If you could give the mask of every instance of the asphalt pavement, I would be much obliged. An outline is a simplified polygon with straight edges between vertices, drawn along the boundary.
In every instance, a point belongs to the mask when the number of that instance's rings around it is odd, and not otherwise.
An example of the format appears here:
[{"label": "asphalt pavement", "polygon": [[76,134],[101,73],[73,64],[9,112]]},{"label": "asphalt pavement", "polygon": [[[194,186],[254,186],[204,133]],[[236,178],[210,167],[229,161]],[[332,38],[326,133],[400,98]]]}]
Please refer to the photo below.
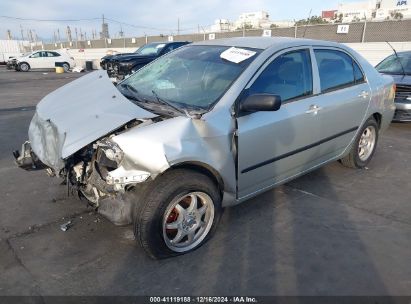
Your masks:
[{"label": "asphalt pavement", "polygon": [[[55,178],[50,178],[42,171],[26,172],[16,167],[13,162],[12,151],[19,148],[26,138],[29,122],[40,99],[53,90],[83,75],[78,73],[56,74],[50,71],[21,73],[0,68],[0,258],[0,295],[208,295],[411,295],[411,124],[394,124],[381,136],[376,153],[368,168],[363,170],[348,169],[335,162],[235,207],[226,209],[217,232],[208,243],[190,254],[159,261],[148,258],[133,238],[132,226],[117,227],[89,208],[85,202],[67,194],[67,189]],[[73,226],[65,232],[61,231],[60,225],[72,219]]]}]

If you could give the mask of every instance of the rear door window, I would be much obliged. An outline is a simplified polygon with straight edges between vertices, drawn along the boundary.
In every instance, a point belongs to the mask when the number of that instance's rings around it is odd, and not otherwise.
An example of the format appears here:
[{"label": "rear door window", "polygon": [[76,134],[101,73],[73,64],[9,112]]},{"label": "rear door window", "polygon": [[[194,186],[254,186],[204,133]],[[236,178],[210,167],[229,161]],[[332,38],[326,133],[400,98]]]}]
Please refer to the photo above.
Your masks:
[{"label": "rear door window", "polygon": [[47,52],[47,56],[50,57],[56,57],[60,56],[60,54],[56,52]]},{"label": "rear door window", "polygon": [[319,72],[321,91],[325,92],[356,84],[364,81],[364,76],[358,64],[347,54],[341,51],[325,49],[314,50]]}]

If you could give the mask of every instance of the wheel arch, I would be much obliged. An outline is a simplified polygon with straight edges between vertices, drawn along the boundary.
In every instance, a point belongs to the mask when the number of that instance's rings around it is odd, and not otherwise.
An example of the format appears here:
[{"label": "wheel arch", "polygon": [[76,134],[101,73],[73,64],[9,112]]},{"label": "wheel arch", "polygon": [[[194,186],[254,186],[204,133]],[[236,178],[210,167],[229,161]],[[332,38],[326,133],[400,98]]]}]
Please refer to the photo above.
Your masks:
[{"label": "wheel arch", "polygon": [[186,169],[196,171],[201,173],[209,177],[215,183],[219,190],[221,194],[223,193],[224,189],[224,182],[221,176],[218,171],[211,166],[205,163],[197,161],[185,161],[187,162],[183,162],[175,164],[169,167],[164,173],[171,170],[176,169]]},{"label": "wheel arch", "polygon": [[381,129],[382,118],[382,114],[378,112],[376,112],[372,114],[371,117],[372,117],[376,120],[378,127],[378,129]]}]

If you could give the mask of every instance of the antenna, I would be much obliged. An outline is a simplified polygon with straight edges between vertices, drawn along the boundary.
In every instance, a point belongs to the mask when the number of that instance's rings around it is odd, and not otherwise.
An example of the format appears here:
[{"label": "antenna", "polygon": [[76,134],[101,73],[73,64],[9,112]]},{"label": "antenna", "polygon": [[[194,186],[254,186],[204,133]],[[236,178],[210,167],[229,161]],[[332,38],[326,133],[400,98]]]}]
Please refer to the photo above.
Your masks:
[{"label": "antenna", "polygon": [[312,7],[309,12],[308,18],[307,19],[307,23],[305,25],[303,34],[302,38],[304,38],[306,33],[307,26],[310,22],[311,15],[312,9]]},{"label": "antenna", "polygon": [[406,75],[405,70],[399,57],[396,51],[391,44],[387,41],[385,41],[391,48],[393,50],[396,57],[402,69],[404,77]]}]

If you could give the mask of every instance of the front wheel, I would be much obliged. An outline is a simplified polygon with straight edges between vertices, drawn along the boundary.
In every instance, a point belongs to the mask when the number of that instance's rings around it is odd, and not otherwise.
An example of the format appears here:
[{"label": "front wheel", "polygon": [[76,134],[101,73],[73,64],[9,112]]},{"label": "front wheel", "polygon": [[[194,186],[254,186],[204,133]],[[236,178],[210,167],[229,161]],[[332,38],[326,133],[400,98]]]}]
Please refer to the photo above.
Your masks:
[{"label": "front wheel", "polygon": [[222,213],[221,196],[214,182],[207,176],[197,172],[189,170],[178,169],[166,173],[158,178],[146,191],[143,199],[137,203],[134,219],[134,230],[136,238],[144,249],[152,258],[159,259],[186,253],[198,248],[208,240],[214,232],[216,228]]},{"label": "front wheel", "polygon": [[29,71],[30,67],[28,63],[22,62],[24,63],[20,63],[18,66],[18,70],[24,72],[25,72]]},{"label": "front wheel", "polygon": [[343,165],[347,167],[354,168],[364,168],[368,164],[375,152],[378,140],[378,125],[374,118],[371,118],[366,121],[361,130],[357,136],[349,153],[349,154],[340,160]]}]

